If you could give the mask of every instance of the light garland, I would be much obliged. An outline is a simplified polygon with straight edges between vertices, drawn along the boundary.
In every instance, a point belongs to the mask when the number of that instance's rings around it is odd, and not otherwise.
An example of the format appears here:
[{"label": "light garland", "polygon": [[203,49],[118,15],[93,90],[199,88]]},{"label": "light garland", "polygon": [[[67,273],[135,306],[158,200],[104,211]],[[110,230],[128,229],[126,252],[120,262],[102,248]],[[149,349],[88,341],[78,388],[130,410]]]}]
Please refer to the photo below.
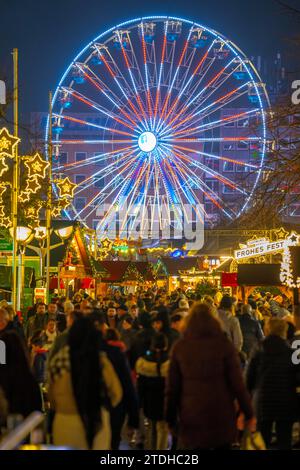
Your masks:
[{"label": "light garland", "polygon": [[10,158],[13,158],[13,154],[14,148],[16,145],[20,140],[20,139],[10,134],[6,128],[2,128],[0,131],[0,155],[7,156]]},{"label": "light garland", "polygon": [[59,189],[59,193],[61,198],[68,197],[73,198],[74,196],[74,191],[77,186],[77,185],[70,180],[69,177],[65,177],[65,178],[57,182],[56,184]]},{"label": "light garland", "polygon": [[300,277],[297,277],[296,282],[294,279],[290,249],[291,246],[298,246],[299,244],[300,236],[293,231],[290,236],[287,238],[287,242],[284,249],[280,272],[280,280],[282,283],[290,288],[300,288]]},{"label": "light garland", "polygon": [[[18,183],[18,188],[19,216],[26,219],[26,224],[30,227],[35,227],[39,225],[40,209],[51,206],[51,213],[53,217],[58,217],[61,213],[61,211],[70,205],[77,185],[73,183],[67,178],[52,183],[56,183],[60,195],[57,199],[54,195],[51,201],[46,197],[46,189],[49,183],[43,181],[47,178],[47,171],[50,166],[50,162],[43,158],[38,152],[31,156],[19,156],[20,172],[21,177]],[[5,127],[0,130],[0,176],[1,180],[0,187],[0,227],[8,228],[12,225],[11,212],[12,186],[13,186],[12,175],[13,171],[9,172],[12,167],[13,163],[15,148],[20,139],[10,134]]]}]

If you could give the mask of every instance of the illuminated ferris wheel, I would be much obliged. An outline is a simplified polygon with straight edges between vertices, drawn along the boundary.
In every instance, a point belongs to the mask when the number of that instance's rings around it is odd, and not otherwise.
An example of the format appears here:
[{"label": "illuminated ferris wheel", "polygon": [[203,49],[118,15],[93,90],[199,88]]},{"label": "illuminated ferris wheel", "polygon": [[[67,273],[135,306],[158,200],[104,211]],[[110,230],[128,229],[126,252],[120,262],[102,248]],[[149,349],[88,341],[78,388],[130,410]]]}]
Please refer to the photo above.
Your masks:
[{"label": "illuminated ferris wheel", "polygon": [[159,227],[181,225],[183,208],[190,206],[211,224],[221,220],[235,220],[250,204],[265,163],[266,139],[265,115],[269,105],[267,93],[255,68],[237,46],[220,34],[197,23],[173,17],[146,17],[122,23],[101,34],[80,52],[65,72],[54,95],[52,131],[56,159],[53,173],[70,177],[77,185],[73,207],[65,214],[70,218],[78,219],[108,235],[111,222],[119,208],[126,203],[126,210],[120,222],[120,232],[130,230],[139,219],[139,232],[151,231],[152,225],[158,222]]}]

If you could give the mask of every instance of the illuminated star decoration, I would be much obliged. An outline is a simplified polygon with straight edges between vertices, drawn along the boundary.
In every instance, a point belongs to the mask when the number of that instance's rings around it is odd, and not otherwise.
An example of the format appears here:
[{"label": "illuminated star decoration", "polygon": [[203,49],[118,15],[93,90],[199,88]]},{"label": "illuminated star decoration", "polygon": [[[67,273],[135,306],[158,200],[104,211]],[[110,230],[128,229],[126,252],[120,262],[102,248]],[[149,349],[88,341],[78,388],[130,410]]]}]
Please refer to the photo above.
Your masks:
[{"label": "illuminated star decoration", "polygon": [[6,128],[2,128],[0,131],[0,154],[3,154],[9,157],[13,157],[13,152],[15,145],[21,140],[16,137],[10,134]]},{"label": "illuminated star decoration", "polygon": [[26,208],[24,212],[25,216],[28,220],[27,223],[29,227],[36,227],[36,226],[39,222],[39,214],[42,204],[43,203],[38,203],[38,204],[34,206],[30,206]]},{"label": "illuminated star decoration", "polygon": [[57,183],[57,187],[59,188],[60,197],[68,197],[73,198],[74,192],[74,191],[77,186],[76,184],[70,181],[69,177],[67,177]]},{"label": "illuminated star decoration", "polygon": [[27,158],[26,157],[25,166],[27,167],[28,171],[28,178],[32,178],[36,177],[45,178],[46,174],[46,170],[49,166],[49,162],[45,161],[39,154],[40,153],[36,153],[33,157]]},{"label": "illuminated star decoration", "polygon": [[4,156],[0,156],[0,177],[9,169],[8,165],[5,163],[5,159]]},{"label": "illuminated star decoration", "polygon": [[287,244],[290,246],[300,245],[299,244],[300,235],[293,231],[287,238]]},{"label": "illuminated star decoration", "polygon": [[54,207],[51,212],[51,214],[53,217],[57,217],[60,216],[61,212],[61,208],[59,207]]},{"label": "illuminated star decoration", "polygon": [[19,201],[25,203],[23,202],[28,202],[30,198],[29,192],[25,191],[22,191],[19,195]]},{"label": "illuminated star decoration", "polygon": [[5,217],[4,206],[3,195],[7,188],[6,186],[2,185],[0,185],[0,226],[7,228],[11,226],[11,221],[9,217]]},{"label": "illuminated star decoration", "polygon": [[113,242],[107,238],[106,238],[102,240],[101,241],[101,246],[102,250],[106,251],[110,251],[113,245]]},{"label": "illuminated star decoration", "polygon": [[41,187],[40,183],[37,181],[37,177],[35,177],[32,179],[27,180],[27,182],[26,186],[25,191],[26,192],[36,193]]},{"label": "illuminated star decoration", "polygon": [[11,221],[9,217],[0,217],[0,226],[7,228],[11,226],[12,225]]},{"label": "illuminated star decoration", "polygon": [[63,198],[59,200],[59,206],[61,210],[64,209],[70,205],[70,200],[66,199],[67,198]]},{"label": "illuminated star decoration", "polygon": [[287,231],[282,227],[274,231],[275,237],[276,235],[277,240],[285,239],[287,236],[289,232]]}]

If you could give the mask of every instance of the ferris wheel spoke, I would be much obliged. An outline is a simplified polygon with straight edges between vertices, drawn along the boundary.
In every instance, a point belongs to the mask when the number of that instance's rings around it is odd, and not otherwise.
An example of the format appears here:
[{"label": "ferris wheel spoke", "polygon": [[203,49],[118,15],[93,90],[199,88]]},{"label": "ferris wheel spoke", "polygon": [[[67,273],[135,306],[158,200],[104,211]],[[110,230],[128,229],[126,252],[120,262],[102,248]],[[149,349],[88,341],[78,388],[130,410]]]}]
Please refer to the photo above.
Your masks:
[{"label": "ferris wheel spoke", "polygon": [[[139,168],[138,168],[133,176],[134,184],[129,188],[129,192],[126,195],[127,201],[130,198],[129,204],[127,204],[127,208],[121,227],[121,234],[127,221],[128,215],[129,215],[133,205],[135,205],[135,196],[139,188],[140,182],[146,170],[146,165],[145,161],[143,161]],[[134,213],[138,208],[139,207],[134,207]],[[135,221],[137,217],[137,213],[135,219]]]},{"label": "ferris wheel spoke", "polygon": [[149,75],[147,57],[147,48],[145,40],[144,29],[144,24],[142,21],[141,26],[142,35],[141,33],[142,39],[142,48],[143,52],[144,68],[145,72],[146,90],[146,96],[148,108],[148,111],[151,125],[151,129],[153,129],[153,124],[152,120],[153,114],[153,107],[150,90],[149,81]]},{"label": "ferris wheel spoke", "polygon": [[147,129],[149,128],[146,115],[145,110],[140,97],[135,81],[130,65],[126,50],[125,49],[123,45],[122,40],[120,36],[120,32],[116,30],[116,33],[119,39],[120,43],[121,49],[127,69],[128,72],[133,86],[135,97],[141,112],[142,117],[143,116],[145,124]]},{"label": "ferris wheel spoke", "polygon": [[211,90],[210,93],[203,95],[203,99],[193,108],[193,113],[199,109],[200,108],[202,108],[204,103],[214,94],[219,90],[221,86],[223,86],[226,82],[232,75],[232,74],[238,70],[239,66],[239,64],[235,69],[231,69],[233,70],[223,78],[219,83],[215,84],[213,88],[208,87],[207,90]]},{"label": "ferris wheel spoke", "polygon": [[[132,164],[132,160],[125,165],[125,167],[119,172],[120,173],[115,175],[111,181],[101,190],[101,192],[94,196],[89,202],[86,207],[81,210],[78,214],[79,215],[83,212],[90,206],[94,203],[99,199],[103,198],[103,193],[109,188],[111,188],[112,184],[119,178],[120,182],[115,189],[111,190],[110,194],[109,195],[113,194],[117,188],[121,185],[121,189],[123,188],[123,184],[121,178],[120,180],[120,175],[122,175]],[[86,217],[89,217],[93,212],[95,209],[94,207],[92,210]],[[137,160],[139,156],[138,154],[133,160]],[[124,180],[126,184],[128,184],[128,182],[126,183],[126,180]],[[104,202],[103,199],[102,202]]]},{"label": "ferris wheel spoke", "polygon": [[197,102],[199,99],[206,91],[208,89],[214,84],[231,65],[233,63],[234,59],[232,59],[227,63],[228,64],[224,67],[217,73],[215,75],[203,88],[183,105],[177,114],[171,121],[169,124],[170,127],[176,121],[178,121],[181,115],[186,112],[195,101]]},{"label": "ferris wheel spoke", "polygon": [[[233,217],[229,211],[234,212],[228,208],[224,202],[217,193],[216,193],[195,173],[192,170],[185,162],[183,162],[180,156],[177,152],[172,153],[175,157],[175,161],[178,161],[176,165],[184,167],[186,171],[189,176],[188,181],[192,181],[196,186],[200,188],[203,193],[216,207],[224,212],[226,216],[232,219]],[[233,214],[234,216],[237,214]]]},{"label": "ferris wheel spoke", "polygon": [[249,168],[251,168],[254,170],[259,170],[261,167],[251,163],[242,161],[225,156],[217,155],[210,153],[198,150],[196,150],[192,148],[184,147],[177,145],[173,145],[173,147],[181,151],[183,150],[183,151],[198,155],[207,157],[226,162],[236,163],[235,164]]},{"label": "ferris wheel spoke", "polygon": [[[182,148],[178,148],[178,146],[174,145],[173,144],[173,148],[176,148],[178,155],[181,155],[181,158],[188,162],[193,166],[200,169],[210,175],[214,177],[223,183],[227,186],[239,192],[244,195],[248,195],[248,194],[245,190],[241,188],[234,182],[228,178],[221,174],[215,170],[212,169],[206,165],[194,160],[191,156],[185,153],[187,150],[183,151]],[[193,150],[192,151],[195,153]]]},{"label": "ferris wheel spoke", "polygon": [[214,137],[192,138],[170,138],[162,140],[162,142],[174,143],[206,143],[213,142],[211,143],[218,142],[220,143],[225,142],[256,142],[261,141],[261,138],[259,137],[254,136],[250,137],[244,136],[240,136],[236,137]]},{"label": "ferris wheel spoke", "polygon": [[157,125],[157,131],[159,131],[162,125],[163,121],[165,117],[166,110],[171,97],[171,94],[181,66],[185,56],[188,47],[191,34],[191,28],[188,33],[187,39],[185,40],[183,48],[176,68],[171,82],[168,88],[167,93],[162,109],[160,118]]},{"label": "ferris wheel spoke", "polygon": [[162,51],[160,64],[159,71],[158,80],[156,88],[156,93],[154,109],[154,116],[153,127],[155,127],[157,115],[159,107],[159,104],[161,100],[161,85],[164,62],[166,53],[167,39],[167,35],[168,21],[166,21],[164,27],[164,35],[162,47]]},{"label": "ferris wheel spoke", "polygon": [[[203,217],[199,212],[199,208],[198,206],[200,202],[197,197],[189,186],[188,182],[186,180],[186,175],[184,175],[182,171],[178,168],[171,154],[170,159],[176,166],[177,174],[173,170],[169,162],[168,154],[163,150],[162,151],[166,157],[166,163],[169,169],[169,171],[173,178],[173,180],[177,187],[181,189],[184,194],[186,199],[192,206],[195,211],[198,215],[200,219],[204,222]],[[180,196],[180,191],[179,195],[183,209],[185,206],[184,202]],[[184,211],[185,220],[189,222],[188,217],[185,210]],[[178,172],[181,175],[179,180]]]},{"label": "ferris wheel spoke", "polygon": [[68,163],[70,164],[61,165],[55,168],[55,172],[57,172],[60,170],[66,170],[64,171],[73,170],[75,166],[76,168],[86,166],[84,165],[89,165],[100,162],[101,160],[105,161],[110,158],[115,158],[115,154],[121,153],[125,151],[133,149],[131,145],[130,147],[127,147],[109,152],[104,153],[100,153],[88,158],[81,163],[76,161],[74,162]]},{"label": "ferris wheel spoke", "polygon": [[192,128],[188,127],[183,130],[178,131],[173,133],[172,136],[174,138],[181,135],[184,137],[190,134],[194,135],[198,132],[202,133],[203,132],[221,127],[222,127],[226,124],[237,122],[250,115],[258,112],[259,110],[257,107],[256,109],[236,114],[236,115],[227,116],[221,119],[203,124],[197,126]]},{"label": "ferris wheel spoke", "polygon": [[[139,158],[141,153],[140,152],[137,156],[135,164],[131,167],[131,171],[128,178],[122,182],[122,179],[120,182],[118,186],[118,187],[121,186],[121,188],[110,204],[110,206],[105,217],[98,223],[97,229],[101,229],[101,226],[106,225],[110,222],[112,216],[115,211],[115,208],[116,204],[120,205],[121,199],[124,199],[125,193],[130,186],[131,182],[132,175],[136,169],[139,164]],[[114,190],[105,198],[107,199],[116,191]]]},{"label": "ferris wheel spoke", "polygon": [[[171,184],[169,178],[169,177],[164,170],[161,164],[158,164],[158,169],[160,173],[161,177],[161,179],[163,183],[168,201],[171,201],[167,204],[173,209],[174,214],[176,217],[178,221],[180,228],[182,225],[182,214],[178,207],[179,200],[177,198],[179,193],[175,193],[174,189]],[[158,151],[161,157],[163,157],[163,153],[161,148],[159,148]]]},{"label": "ferris wheel spoke", "polygon": [[[182,130],[187,127],[195,125],[196,122],[203,121],[209,114],[214,113],[218,110],[239,98],[243,95],[248,92],[248,90],[242,91],[249,84],[246,83],[232,90],[212,103],[203,108],[202,108],[195,113],[188,114],[182,121],[173,126],[173,131],[178,128],[191,121],[191,122],[188,126],[182,127]],[[211,113],[204,112],[212,109]],[[221,103],[219,107],[214,107],[220,103]]]},{"label": "ferris wheel spoke", "polygon": [[53,116],[60,119],[64,119],[73,122],[75,122],[82,125],[92,127],[106,131],[127,136],[132,137],[132,134],[128,133],[128,132],[117,129],[107,127],[99,125],[99,124],[92,123],[85,120],[66,115],[58,114],[54,113]]},{"label": "ferris wheel spoke", "polygon": [[[114,73],[110,68],[110,72],[118,86],[125,98],[129,103],[135,115],[139,120],[143,122],[146,129],[148,125],[146,117],[139,93],[133,76],[128,58],[120,36],[120,32],[118,30],[116,33],[120,42],[121,49],[130,78],[133,88],[129,84],[121,70],[117,64],[108,48],[107,53],[114,67],[115,71]],[[140,71],[138,62],[130,39],[129,34],[127,34],[127,40],[130,45],[133,58],[140,77],[142,83],[142,76]],[[141,111],[138,110],[129,98],[128,94],[118,79],[117,75],[120,77],[129,91],[130,96],[134,97],[137,104]],[[106,61],[106,65],[109,66]]]},{"label": "ferris wheel spoke", "polygon": [[[110,88],[100,80],[98,76],[89,68],[91,75],[84,71],[84,75],[89,81],[89,82],[93,84],[95,88],[103,94],[113,105],[117,107],[117,108],[132,124],[136,125],[137,121],[137,117],[139,114],[136,108],[133,104],[129,96],[126,94],[118,80],[113,73],[112,77],[117,84],[126,100],[129,107],[128,112],[124,110],[124,107],[118,96],[114,94]],[[103,59],[104,63],[106,63],[104,57]],[[110,96],[113,95],[114,99]]]},{"label": "ferris wheel spoke", "polygon": [[[198,63],[196,67],[188,80],[185,84],[185,80],[183,80],[180,88],[176,98],[174,100],[165,118],[165,127],[168,128],[171,124],[173,122],[172,120],[170,124],[167,122],[169,118],[174,112],[183,94],[191,83],[199,71],[201,72],[203,65],[204,65],[209,53],[211,50],[215,42],[215,40],[213,40],[207,50]],[[204,73],[199,81],[198,80],[197,87],[198,87],[204,78],[210,67],[207,67],[205,74]],[[190,63],[188,70],[189,70],[191,65]],[[213,60],[212,59],[210,66],[213,62]],[[176,115],[175,118],[176,120]]]},{"label": "ferris wheel spoke", "polygon": [[123,126],[124,126],[130,129],[134,132],[136,131],[136,126],[134,127],[127,122],[123,120],[118,117],[112,112],[110,112],[107,110],[102,106],[77,91],[71,90],[67,92],[77,100],[98,111],[102,114],[114,120]]},{"label": "ferris wheel spoke", "polygon": [[146,207],[149,184],[149,183],[154,170],[155,169],[151,168],[148,164],[148,168],[146,170],[145,181],[142,190],[142,195],[143,193],[142,199],[139,206],[141,209],[141,211],[136,212],[135,218],[132,225],[133,227],[136,222],[136,219],[139,214],[141,214],[140,225],[140,233],[143,234],[144,232],[144,225]]},{"label": "ferris wheel spoke", "polygon": [[[133,156],[138,150],[132,150],[127,153],[120,158],[117,163],[113,162],[105,167],[104,169],[99,170],[88,177],[82,182],[78,186],[78,190],[76,187],[75,194],[77,195],[93,184],[96,177],[100,174],[102,175],[96,179],[98,181],[107,177],[116,173],[116,165],[118,168],[119,173],[123,173],[128,167],[128,163],[132,163],[135,159]],[[128,157],[131,156],[130,162],[128,162]],[[89,185],[86,184],[89,182]]]}]

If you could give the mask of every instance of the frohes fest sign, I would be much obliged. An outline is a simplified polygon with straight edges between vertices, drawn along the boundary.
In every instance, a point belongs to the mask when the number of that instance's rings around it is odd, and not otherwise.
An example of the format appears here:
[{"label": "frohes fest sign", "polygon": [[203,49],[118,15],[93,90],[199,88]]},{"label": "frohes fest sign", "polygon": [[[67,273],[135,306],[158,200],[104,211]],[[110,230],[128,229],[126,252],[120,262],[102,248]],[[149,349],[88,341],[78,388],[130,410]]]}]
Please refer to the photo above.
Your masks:
[{"label": "frohes fest sign", "polygon": [[293,233],[285,239],[283,239],[272,242],[266,239],[254,240],[248,241],[246,245],[241,247],[241,249],[234,251],[234,257],[236,261],[248,258],[263,256],[267,254],[279,252],[283,252],[288,246],[295,245],[299,244],[299,234]]}]

